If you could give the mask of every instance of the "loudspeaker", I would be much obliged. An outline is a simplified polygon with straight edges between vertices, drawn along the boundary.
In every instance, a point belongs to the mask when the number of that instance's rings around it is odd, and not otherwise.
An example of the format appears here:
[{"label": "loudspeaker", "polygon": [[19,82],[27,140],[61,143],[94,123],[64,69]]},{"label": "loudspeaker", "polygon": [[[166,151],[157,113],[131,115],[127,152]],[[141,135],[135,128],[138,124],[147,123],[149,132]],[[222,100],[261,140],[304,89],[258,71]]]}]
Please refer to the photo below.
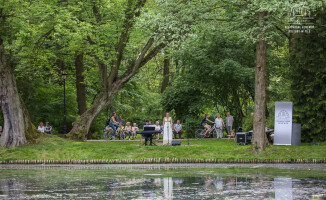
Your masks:
[{"label": "loudspeaker", "polygon": [[181,141],[172,141],[172,146],[180,146],[181,145]]},{"label": "loudspeaker", "polygon": [[248,132],[237,132],[236,135],[236,143],[239,144],[243,144],[247,145],[245,144],[250,144],[251,142],[251,136],[249,136]]}]

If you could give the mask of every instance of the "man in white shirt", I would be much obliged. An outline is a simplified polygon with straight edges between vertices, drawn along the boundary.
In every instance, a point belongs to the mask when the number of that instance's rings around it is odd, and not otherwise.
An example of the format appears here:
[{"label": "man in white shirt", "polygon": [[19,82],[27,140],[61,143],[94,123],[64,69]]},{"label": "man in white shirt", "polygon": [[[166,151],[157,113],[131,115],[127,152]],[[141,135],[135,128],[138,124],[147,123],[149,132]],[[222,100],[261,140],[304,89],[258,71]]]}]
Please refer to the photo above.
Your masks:
[{"label": "man in white shirt", "polygon": [[174,132],[173,130],[174,134],[174,138],[176,139],[176,135],[179,134],[179,140],[181,138],[182,130],[182,126],[179,119],[178,121],[177,119],[177,123],[175,124],[174,125]]},{"label": "man in white shirt", "polygon": [[230,115],[230,112],[227,112],[226,123],[228,136],[229,135],[232,133],[232,128],[234,120],[232,115]]}]

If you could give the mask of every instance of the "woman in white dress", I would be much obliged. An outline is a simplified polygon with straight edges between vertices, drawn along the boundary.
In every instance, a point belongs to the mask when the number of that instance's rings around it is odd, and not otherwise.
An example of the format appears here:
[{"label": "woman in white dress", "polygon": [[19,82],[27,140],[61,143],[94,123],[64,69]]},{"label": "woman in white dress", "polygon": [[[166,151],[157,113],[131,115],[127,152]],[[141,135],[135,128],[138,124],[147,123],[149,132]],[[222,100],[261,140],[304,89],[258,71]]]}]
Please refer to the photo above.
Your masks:
[{"label": "woman in white dress", "polygon": [[172,139],[173,131],[172,133],[173,121],[171,117],[170,117],[168,112],[167,112],[165,117],[163,119],[163,145],[171,145],[172,143]]}]

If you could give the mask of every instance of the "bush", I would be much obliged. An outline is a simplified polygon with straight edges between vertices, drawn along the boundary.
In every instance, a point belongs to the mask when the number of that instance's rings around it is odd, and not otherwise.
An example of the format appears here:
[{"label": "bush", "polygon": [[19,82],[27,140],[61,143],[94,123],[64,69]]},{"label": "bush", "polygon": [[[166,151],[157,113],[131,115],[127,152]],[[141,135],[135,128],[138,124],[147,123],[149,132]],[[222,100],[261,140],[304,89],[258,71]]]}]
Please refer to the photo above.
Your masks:
[{"label": "bush", "polygon": [[252,113],[248,115],[243,119],[243,126],[242,126],[244,131],[248,131],[253,129],[253,123],[254,119],[253,117],[253,113]]}]

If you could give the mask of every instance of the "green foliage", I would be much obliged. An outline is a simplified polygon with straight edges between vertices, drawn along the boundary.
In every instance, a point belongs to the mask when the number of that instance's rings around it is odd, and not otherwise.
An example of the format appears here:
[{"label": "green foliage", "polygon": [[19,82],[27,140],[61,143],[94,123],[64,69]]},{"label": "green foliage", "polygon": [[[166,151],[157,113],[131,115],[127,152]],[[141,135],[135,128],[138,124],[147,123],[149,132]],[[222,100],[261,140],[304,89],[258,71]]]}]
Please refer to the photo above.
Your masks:
[{"label": "green foliage", "polygon": [[254,55],[253,46],[240,41],[237,35],[233,35],[223,34],[224,28],[217,29],[211,26],[207,26],[205,32],[194,38],[187,40],[180,51],[174,53],[174,57],[180,60],[183,69],[179,72],[174,80],[172,87],[168,88],[163,97],[163,104],[167,110],[175,110],[177,116],[183,118],[187,115],[195,117],[204,113],[205,111],[210,113],[215,110],[219,113],[225,113],[229,110],[235,116],[236,126],[240,125],[244,115],[243,111],[252,101],[253,92],[254,74],[253,66]]},{"label": "green foliage", "polygon": [[326,79],[326,69],[325,65],[326,61],[326,28],[325,26],[326,16],[325,8],[315,13],[314,18],[316,19],[315,23],[315,27],[310,34],[293,35],[294,45],[294,49],[292,49],[290,79],[291,77],[291,92],[294,103],[294,117],[296,122],[302,124],[302,138],[306,141],[325,141],[326,137],[325,133],[326,127]]},{"label": "green foliage", "polygon": [[[53,129],[53,134],[62,133],[63,127],[63,85],[58,84],[39,79],[31,81],[27,81],[26,79],[18,79],[17,83],[21,95],[25,102],[26,106],[29,111],[30,116],[33,124],[37,127],[41,121],[45,126],[45,122],[49,122]],[[77,114],[77,108],[76,95],[75,88],[68,82],[66,85],[66,106],[67,114],[66,118],[68,131],[72,126],[72,122],[74,122],[76,118]]]},{"label": "green foliage", "polygon": [[242,126],[244,131],[254,130],[253,129],[253,122],[254,120],[253,113],[252,113],[248,115],[244,118]]}]

